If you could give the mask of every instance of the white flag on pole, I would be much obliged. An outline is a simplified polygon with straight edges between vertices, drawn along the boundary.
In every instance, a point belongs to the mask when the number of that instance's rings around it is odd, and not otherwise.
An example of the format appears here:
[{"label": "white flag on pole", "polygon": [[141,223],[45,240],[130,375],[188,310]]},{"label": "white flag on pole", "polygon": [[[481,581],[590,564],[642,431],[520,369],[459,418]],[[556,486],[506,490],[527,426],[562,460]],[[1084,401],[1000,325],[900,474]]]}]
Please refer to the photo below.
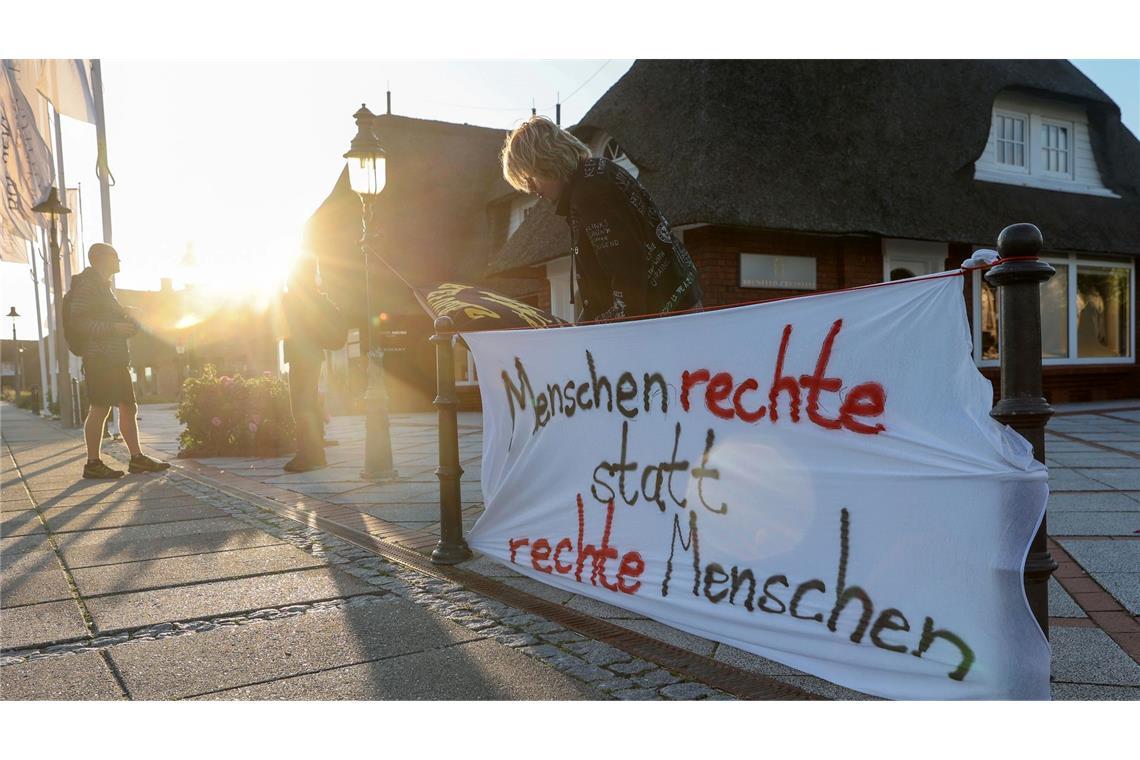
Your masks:
[{"label": "white flag on pole", "polygon": [[52,120],[48,101],[37,91],[44,63],[44,59],[9,59],[7,62],[19,88],[28,102],[34,116],[37,130],[46,145],[50,145],[52,139]]},{"label": "white flag on pole", "polygon": [[58,113],[83,121],[91,123],[96,123],[96,114],[90,70],[90,59],[46,59],[41,61],[40,77],[37,86],[39,92],[52,103]]},{"label": "white flag on pole", "polygon": [[0,261],[12,263],[27,263],[26,248],[26,242],[10,224],[6,216],[0,215]]},{"label": "white flag on pole", "polygon": [[68,188],[66,192],[66,199],[65,204],[72,212],[66,216],[67,222],[67,231],[71,261],[70,270],[73,274],[77,274],[83,270],[84,266],[83,244],[80,233],[80,211],[81,205],[79,188]]},{"label": "white flag on pole", "polygon": [[[27,240],[34,240],[39,220],[31,209],[46,196],[54,177],[49,149],[38,131],[33,110],[18,84],[9,60],[3,59],[0,74],[0,137],[2,141],[2,154],[0,158],[0,184],[3,188],[3,202],[0,206],[0,215],[3,219],[3,233],[5,240],[14,235]],[[22,244],[14,243],[0,246],[4,260],[26,264],[27,260]]]}]

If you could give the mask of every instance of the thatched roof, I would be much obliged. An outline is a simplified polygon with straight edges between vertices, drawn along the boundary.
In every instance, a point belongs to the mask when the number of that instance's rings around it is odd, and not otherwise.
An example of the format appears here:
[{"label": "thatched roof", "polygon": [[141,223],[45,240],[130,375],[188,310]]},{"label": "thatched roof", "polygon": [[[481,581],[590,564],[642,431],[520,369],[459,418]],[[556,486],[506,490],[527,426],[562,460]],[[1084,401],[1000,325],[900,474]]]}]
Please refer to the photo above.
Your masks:
[{"label": "thatched roof", "polygon": [[488,270],[491,274],[505,273],[546,262],[568,254],[570,247],[570,234],[565,220],[557,215],[553,204],[541,199],[536,206],[495,257]]},{"label": "thatched roof", "polygon": [[[387,153],[387,185],[378,202],[375,224],[384,234],[383,255],[407,279],[418,286],[449,279],[473,282],[483,275],[491,253],[490,232],[485,208],[488,201],[511,190],[501,178],[498,157],[506,132],[502,130],[380,114],[374,123]],[[363,299],[360,244],[361,228],[361,202],[348,185],[347,171],[343,171],[329,195],[308,221],[307,235],[309,248],[320,257],[323,278],[333,299],[358,311]],[[420,311],[409,291],[395,278],[378,270],[374,275],[375,298],[388,312]]]},{"label": "thatched roof", "polygon": [[[639,178],[673,225],[703,223],[824,233],[865,233],[927,240],[992,243],[1004,225],[1027,220],[1040,226],[1049,249],[1140,254],[1140,142],[1121,124],[1118,106],[1067,61],[779,61],[638,61],[583,118],[573,131],[603,130],[617,139],[640,170]],[[988,140],[994,96],[1010,88],[1085,104],[1095,153],[1105,185],[1123,198],[1115,199],[974,181],[973,168]],[[531,215],[492,264],[491,271],[502,272],[553,258],[568,248],[550,215]]]}]

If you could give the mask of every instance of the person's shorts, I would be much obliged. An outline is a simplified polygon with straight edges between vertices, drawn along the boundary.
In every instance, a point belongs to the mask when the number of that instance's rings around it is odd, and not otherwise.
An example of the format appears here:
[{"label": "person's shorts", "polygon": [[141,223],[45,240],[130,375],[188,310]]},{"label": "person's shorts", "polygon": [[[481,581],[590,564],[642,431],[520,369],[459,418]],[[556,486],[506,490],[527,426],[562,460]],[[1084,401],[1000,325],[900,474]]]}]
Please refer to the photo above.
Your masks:
[{"label": "person's shorts", "polygon": [[129,369],[125,366],[109,364],[95,360],[84,360],[83,371],[86,387],[88,403],[95,406],[117,406],[121,404],[135,403],[135,393]]}]

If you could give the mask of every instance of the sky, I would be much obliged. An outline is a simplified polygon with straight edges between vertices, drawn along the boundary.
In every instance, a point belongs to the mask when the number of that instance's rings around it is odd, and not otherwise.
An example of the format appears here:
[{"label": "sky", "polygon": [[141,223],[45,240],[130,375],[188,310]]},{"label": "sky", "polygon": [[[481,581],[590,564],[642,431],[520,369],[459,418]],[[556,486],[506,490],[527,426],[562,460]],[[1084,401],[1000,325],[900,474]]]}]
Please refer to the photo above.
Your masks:
[{"label": "sky", "polygon": [[[109,162],[116,183],[111,192],[113,241],[123,260],[118,287],[157,290],[161,277],[171,277],[177,286],[193,279],[239,298],[251,287],[266,298],[300,249],[302,226],[329,193],[343,166],[342,156],[356,130],[352,115],[363,101],[376,113],[384,110],[386,89],[391,88],[394,114],[509,129],[529,116],[532,105],[553,118],[555,102],[562,100],[562,124],[573,124],[632,66],[632,59],[372,62],[151,62],[102,59]],[[95,139],[94,126],[64,118],[65,175],[69,186],[81,188],[83,249],[101,239],[99,191],[94,171]],[[1140,60],[1076,60],[1075,64],[1120,105],[1125,125],[1140,135]],[[24,266],[3,264],[3,304],[18,308],[17,335],[24,340],[36,338],[31,281]],[[200,268],[192,272],[181,265],[191,247]]]},{"label": "sky", "polygon": [[[250,63],[124,62],[102,59],[109,164],[116,183],[111,192],[113,242],[123,259],[118,288],[158,289],[161,277],[172,277],[176,287],[195,278],[212,287],[238,292],[254,282],[267,291],[300,249],[302,227],[332,189],[344,165],[343,155],[356,131],[352,115],[364,102],[376,113],[384,112],[387,88],[391,88],[394,114],[508,129],[530,116],[532,106],[554,118],[554,104],[562,98],[562,124],[573,124],[632,64],[632,60]],[[95,126],[64,118],[65,177],[69,185],[81,187],[84,248],[101,239],[100,198],[95,172]],[[24,266],[3,264],[3,304],[14,303],[21,315],[34,315],[31,281]],[[17,320],[18,338],[35,338],[34,318]],[[199,271],[187,271],[182,265],[191,246]]]}]

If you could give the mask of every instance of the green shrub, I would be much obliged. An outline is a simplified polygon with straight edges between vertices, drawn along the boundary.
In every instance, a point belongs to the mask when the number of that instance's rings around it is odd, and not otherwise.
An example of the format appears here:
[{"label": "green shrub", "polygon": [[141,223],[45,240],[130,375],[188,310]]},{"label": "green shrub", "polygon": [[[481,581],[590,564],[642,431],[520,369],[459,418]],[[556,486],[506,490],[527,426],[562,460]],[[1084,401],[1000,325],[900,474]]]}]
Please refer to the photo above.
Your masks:
[{"label": "green shrub", "polygon": [[240,376],[218,376],[213,366],[207,365],[201,373],[185,380],[177,413],[177,419],[186,426],[180,437],[180,457],[239,456],[277,456],[295,450],[295,436],[287,383],[275,377],[265,376],[247,379]]},{"label": "green shrub", "polygon": [[18,392],[12,388],[4,388],[2,393],[3,399],[11,403],[15,404],[18,408],[28,410],[36,410],[34,400],[31,390],[23,390]]}]

